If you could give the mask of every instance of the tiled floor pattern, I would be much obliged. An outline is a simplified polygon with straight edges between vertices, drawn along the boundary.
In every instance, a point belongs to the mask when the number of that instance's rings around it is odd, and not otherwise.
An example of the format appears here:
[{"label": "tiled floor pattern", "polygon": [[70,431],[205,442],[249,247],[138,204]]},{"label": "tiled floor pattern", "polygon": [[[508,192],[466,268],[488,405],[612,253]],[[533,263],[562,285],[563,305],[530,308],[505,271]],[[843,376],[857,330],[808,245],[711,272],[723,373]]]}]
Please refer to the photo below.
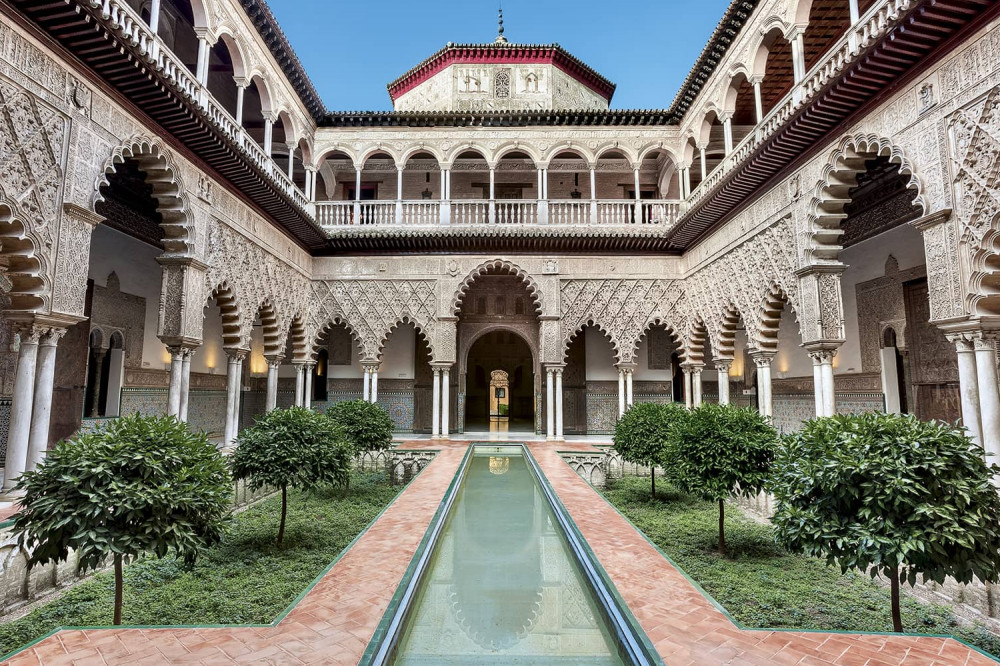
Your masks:
[{"label": "tiled floor pattern", "polygon": [[[355,664],[360,658],[464,454],[465,442],[450,442],[359,541],[276,627],[256,628],[178,629],[115,629],[60,632],[9,660],[10,664],[80,665],[138,664]],[[995,663],[955,641],[925,637],[859,636],[796,632],[740,631],[558,457],[556,450],[588,448],[587,443],[551,445],[531,443],[532,452],[631,609],[668,665],[828,664],[880,666],[891,665],[974,665]],[[403,446],[440,448],[426,441],[410,441]]]}]

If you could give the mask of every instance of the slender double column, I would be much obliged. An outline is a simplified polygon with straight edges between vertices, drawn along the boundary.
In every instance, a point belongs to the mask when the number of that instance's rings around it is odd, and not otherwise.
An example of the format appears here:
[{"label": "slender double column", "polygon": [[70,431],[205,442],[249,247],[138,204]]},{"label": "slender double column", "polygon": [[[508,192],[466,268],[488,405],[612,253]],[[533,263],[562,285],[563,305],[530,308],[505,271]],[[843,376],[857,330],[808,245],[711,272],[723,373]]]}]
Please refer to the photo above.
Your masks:
[{"label": "slender double column", "polygon": [[[182,345],[168,345],[167,349],[171,357],[168,394],[168,414],[186,422],[189,402],[191,357],[197,349],[188,344]],[[100,396],[100,389],[95,395]],[[95,406],[97,401],[95,397]]]},{"label": "slender double column", "polygon": [[363,371],[363,380],[362,399],[366,402],[377,403],[378,395],[378,369],[379,365],[378,361],[367,361],[362,363]]},{"label": "slender double column", "polygon": [[564,406],[563,393],[563,367],[554,367],[555,381],[555,438],[558,440],[564,440],[563,420],[563,410]]},{"label": "slender double column", "polygon": [[718,377],[718,404],[725,405],[730,404],[730,394],[729,373],[732,361],[729,359],[715,359],[714,362]]},{"label": "slender double column", "polygon": [[758,407],[761,414],[769,417],[773,416],[773,404],[771,374],[771,364],[776,352],[772,350],[762,350],[758,349],[749,353],[757,369],[757,385]]},{"label": "slender double column", "polygon": [[40,335],[38,350],[31,422],[25,466],[25,471],[33,471],[43,459],[48,448],[53,394],[55,364],[58,342],[66,332],[64,328],[48,328]]},{"label": "slender double column", "polygon": [[250,350],[235,348],[225,348],[228,361],[227,372],[227,412],[224,436],[224,447],[234,446],[239,428],[240,405],[243,362]]},{"label": "slender double column", "polygon": [[312,405],[313,387],[314,369],[316,365],[316,361],[310,361],[305,364],[304,372],[305,376],[304,391],[303,406],[307,409],[311,409]]},{"label": "slender double column", "polygon": [[441,434],[441,424],[440,420],[441,412],[441,368],[435,366],[432,369],[433,376],[432,385],[432,438],[438,438]]},{"label": "slender double column", "polygon": [[978,375],[975,351],[972,335],[968,333],[960,333],[947,336],[956,346],[958,370],[959,375],[962,424],[966,427],[969,437],[978,444],[983,445],[981,422]]},{"label": "slender double column", "polygon": [[685,407],[690,410],[693,406],[693,391],[692,370],[690,366],[686,365],[682,365],[681,368],[683,376]]},{"label": "slender double column", "polygon": [[277,393],[280,367],[283,359],[282,355],[274,356],[270,355],[265,357],[268,369],[267,374],[265,409],[267,412],[274,410],[277,406]]},{"label": "slender double column", "polygon": [[702,404],[703,400],[702,380],[703,364],[691,365],[690,373],[692,388],[692,407],[697,408]]},{"label": "slender double column", "polygon": [[980,410],[982,443],[986,453],[991,454],[990,463],[1000,463],[1000,388],[998,382],[995,333],[981,332],[973,338],[973,346],[976,362],[976,370],[978,394]]},{"label": "slender double column", "polygon": [[295,402],[295,407],[304,407],[305,391],[305,380],[306,364],[299,362],[294,364],[296,375]]},{"label": "slender double column", "polygon": [[838,351],[834,348],[820,348],[809,350],[809,355],[813,362],[814,380],[815,407],[817,418],[836,415],[836,399],[833,366],[833,359]]},{"label": "slender double column", "polygon": [[627,409],[633,405],[633,378],[634,366],[630,364],[618,364],[619,375],[618,380],[619,416],[622,416]]},{"label": "slender double column", "polygon": [[554,408],[555,400],[554,377],[554,368],[550,366],[545,367],[546,381],[546,410],[546,439],[551,440],[555,439],[555,412]]}]

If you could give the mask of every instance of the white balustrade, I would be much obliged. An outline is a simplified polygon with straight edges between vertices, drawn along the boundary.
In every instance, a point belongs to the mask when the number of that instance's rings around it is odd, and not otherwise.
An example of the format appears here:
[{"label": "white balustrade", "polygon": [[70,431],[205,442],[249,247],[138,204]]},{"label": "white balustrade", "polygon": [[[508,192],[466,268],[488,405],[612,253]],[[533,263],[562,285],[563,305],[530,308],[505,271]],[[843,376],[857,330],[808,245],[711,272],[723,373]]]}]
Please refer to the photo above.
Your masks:
[{"label": "white balustrade", "polygon": [[360,210],[360,219],[357,223],[365,225],[389,225],[395,223],[395,201],[362,201],[359,206]]},{"label": "white balustrade", "polygon": [[533,224],[537,222],[537,200],[505,200],[496,200],[496,205],[495,222],[498,224],[515,224],[519,225],[528,224]]},{"label": "white balustrade", "polygon": [[334,227],[345,226],[353,224],[354,210],[354,202],[348,201],[337,201],[335,202],[317,202],[316,207],[316,223],[322,227]]},{"label": "white balustrade", "polygon": [[468,225],[488,224],[489,220],[489,202],[482,200],[471,200],[469,201],[453,201],[451,204],[451,224]]},{"label": "white balustrade", "polygon": [[149,65],[161,73],[175,91],[187,100],[201,107],[209,121],[225,135],[272,180],[277,187],[303,209],[310,203],[304,194],[287,175],[284,169],[278,167],[257,143],[249,137],[235,120],[197,80],[194,74],[173,53],[130,6],[122,0],[74,0],[79,4],[99,11],[101,18],[108,24],[108,28],[118,33],[122,39],[146,56]]},{"label": "white balustrade", "polygon": [[401,223],[405,225],[437,225],[441,223],[440,216],[440,203],[436,201],[406,201],[402,202],[402,218]]},{"label": "white balustrade", "polygon": [[588,224],[590,221],[590,200],[576,200],[564,201],[554,200],[548,201],[548,223],[552,225],[577,225]]},{"label": "white balustrade", "polygon": [[853,27],[849,29],[806,74],[803,80],[792,88],[765,116],[754,130],[709,174],[698,185],[688,197],[687,204],[689,208],[708,195],[729,173],[740,165],[788,121],[791,116],[803,105],[809,101],[862,52],[883,36],[891,25],[914,6],[916,0],[877,0]]},{"label": "white balustrade", "polygon": [[633,223],[635,208],[635,200],[599,200],[597,203],[597,224],[602,225],[624,225]]}]

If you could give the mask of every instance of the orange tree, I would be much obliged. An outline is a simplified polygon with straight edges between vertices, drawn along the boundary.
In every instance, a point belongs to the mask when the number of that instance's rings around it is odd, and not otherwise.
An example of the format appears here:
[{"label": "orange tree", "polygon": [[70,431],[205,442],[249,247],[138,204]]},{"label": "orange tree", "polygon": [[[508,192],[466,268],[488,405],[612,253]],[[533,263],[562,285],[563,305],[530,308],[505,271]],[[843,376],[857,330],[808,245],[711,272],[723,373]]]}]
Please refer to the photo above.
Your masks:
[{"label": "orange tree", "polygon": [[891,588],[891,611],[894,631],[902,631],[899,595],[900,583],[915,584],[918,575],[942,584],[948,575],[965,584],[977,578],[985,582],[996,582],[1000,573],[1000,497],[993,482],[1000,469],[984,461],[982,448],[970,441],[962,430],[942,422],[923,422],[910,415],[867,413],[817,419],[807,422],[799,432],[785,437],[777,455],[772,487],[776,502],[773,520],[778,541],[793,551],[825,559],[845,572],[854,569],[888,577]]}]

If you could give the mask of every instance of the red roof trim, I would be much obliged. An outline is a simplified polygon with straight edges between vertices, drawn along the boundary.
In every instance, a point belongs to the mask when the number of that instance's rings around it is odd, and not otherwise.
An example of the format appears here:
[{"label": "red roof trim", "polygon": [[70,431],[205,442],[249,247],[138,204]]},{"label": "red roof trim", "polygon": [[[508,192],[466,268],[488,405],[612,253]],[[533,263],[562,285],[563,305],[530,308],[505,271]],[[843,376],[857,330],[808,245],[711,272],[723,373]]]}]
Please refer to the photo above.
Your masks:
[{"label": "red roof trim", "polygon": [[528,63],[551,64],[594,91],[610,103],[616,86],[556,45],[539,46],[529,45],[475,45],[471,46],[449,46],[430,57],[420,65],[389,84],[388,91],[393,102],[403,95],[453,64],[517,64]]}]

